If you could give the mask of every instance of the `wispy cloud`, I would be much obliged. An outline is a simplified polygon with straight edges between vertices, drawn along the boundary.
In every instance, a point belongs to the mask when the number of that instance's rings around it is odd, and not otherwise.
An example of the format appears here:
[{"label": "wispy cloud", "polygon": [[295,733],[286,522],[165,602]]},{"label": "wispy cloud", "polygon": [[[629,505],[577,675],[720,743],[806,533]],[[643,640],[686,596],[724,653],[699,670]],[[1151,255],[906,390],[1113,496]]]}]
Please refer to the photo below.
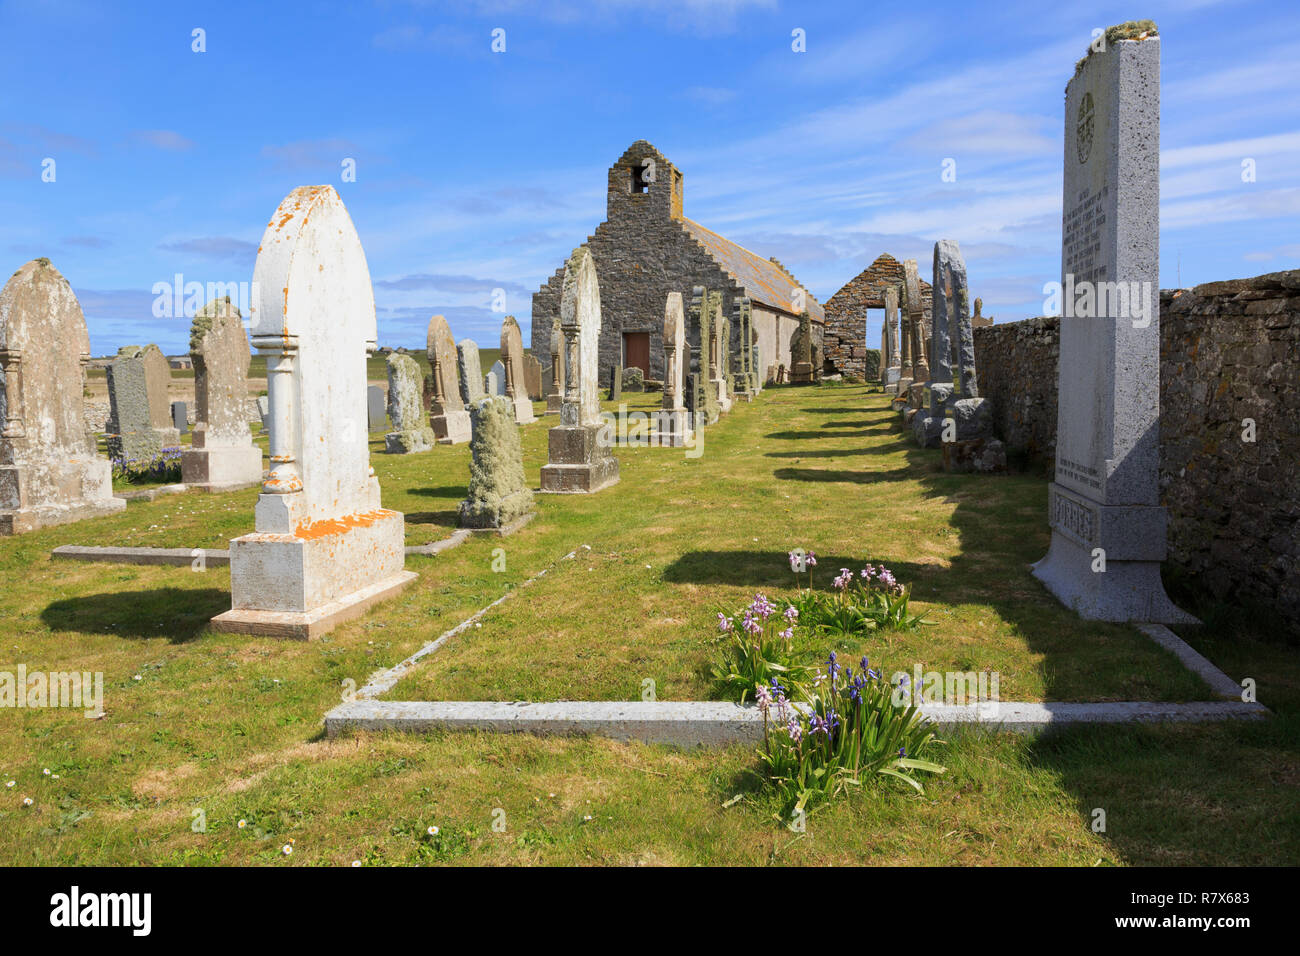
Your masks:
[{"label": "wispy cloud", "polygon": [[136,131],[134,135],[134,140],[158,149],[169,151],[186,151],[192,149],[196,145],[193,141],[174,131],[162,129]]},{"label": "wispy cloud", "polygon": [[185,240],[175,240],[161,243],[158,248],[165,252],[195,256],[208,259],[228,261],[233,260],[250,262],[255,259],[258,247],[257,243],[230,237],[203,237]]}]

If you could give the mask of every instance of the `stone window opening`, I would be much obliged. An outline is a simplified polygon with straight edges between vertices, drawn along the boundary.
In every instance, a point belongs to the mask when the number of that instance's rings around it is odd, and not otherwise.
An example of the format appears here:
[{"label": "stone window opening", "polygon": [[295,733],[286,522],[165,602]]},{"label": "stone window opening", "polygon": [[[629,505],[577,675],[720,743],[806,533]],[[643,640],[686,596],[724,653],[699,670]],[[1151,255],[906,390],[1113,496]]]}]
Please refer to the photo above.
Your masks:
[{"label": "stone window opening", "polygon": [[645,170],[639,163],[635,163],[630,166],[630,193],[634,195],[648,193],[649,183],[645,177]]}]

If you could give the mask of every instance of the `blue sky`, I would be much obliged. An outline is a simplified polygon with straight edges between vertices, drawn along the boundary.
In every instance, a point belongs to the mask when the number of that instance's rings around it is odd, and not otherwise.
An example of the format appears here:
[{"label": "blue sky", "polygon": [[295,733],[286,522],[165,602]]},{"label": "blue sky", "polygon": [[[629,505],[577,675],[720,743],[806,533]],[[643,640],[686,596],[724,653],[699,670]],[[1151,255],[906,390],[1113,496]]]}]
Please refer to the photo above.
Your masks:
[{"label": "blue sky", "polygon": [[[1300,266],[1300,17],[1292,0],[1278,2],[1066,3],[791,4],[765,0],[656,0],[302,3],[0,2],[0,269],[47,255],[78,291],[96,354],[147,340],[183,352],[189,320],[152,317],[155,282],[251,282],[257,241],[281,198],[298,184],[332,183],[358,226],[375,286],[381,344],[421,346],[429,315],[445,313],[456,336],[495,346],[501,325],[490,298],[498,287],[528,334],[531,294],[604,217],[605,171],[634,139],[649,139],[683,171],[687,216],[787,266],[823,301],[881,253],[917,258],[926,277],[934,240],[953,237],[965,252],[972,290],[1000,322],[1042,313],[1044,283],[1059,278],[1063,88],[1094,29],[1141,16],[1156,19],[1163,39],[1161,286],[1189,285]],[[505,30],[505,53],[491,52],[492,30]],[[345,159],[356,160],[356,182],[340,181]],[[192,52],[194,28],[205,30],[206,53]],[[794,29],[805,31],[806,53],[791,50]],[[55,182],[41,181],[46,158],[55,160]],[[1244,159],[1254,160],[1255,182],[1242,182]],[[940,177],[947,158],[955,160],[956,182]]]}]

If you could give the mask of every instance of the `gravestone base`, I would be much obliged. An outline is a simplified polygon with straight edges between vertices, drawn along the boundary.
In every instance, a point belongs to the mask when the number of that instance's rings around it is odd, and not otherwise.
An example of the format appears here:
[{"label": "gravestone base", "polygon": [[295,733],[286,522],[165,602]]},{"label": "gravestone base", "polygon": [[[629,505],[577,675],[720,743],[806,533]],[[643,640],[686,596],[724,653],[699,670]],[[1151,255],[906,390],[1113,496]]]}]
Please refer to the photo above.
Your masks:
[{"label": "gravestone base", "polygon": [[938,448],[942,443],[941,438],[944,428],[945,418],[928,415],[924,410],[908,410],[911,415],[910,424],[913,436],[918,445],[924,448]]},{"label": "gravestone base", "polygon": [[385,452],[389,454],[409,454],[423,452],[432,449],[436,441],[434,432],[430,427],[397,432],[390,432],[385,435]]},{"label": "gravestone base", "polygon": [[598,439],[605,426],[599,425],[582,426],[560,426],[551,428],[548,435],[549,455],[548,464],[541,469],[541,491],[545,493],[593,493],[619,482],[619,462]]},{"label": "gravestone base", "polygon": [[798,385],[809,385],[814,384],[814,376],[812,364],[809,362],[795,362],[792,368],[790,380],[791,384]]},{"label": "gravestone base", "polygon": [[294,534],[252,533],[230,541],[232,609],[212,619],[211,625],[216,631],[305,640],[324,634],[343,621],[359,616],[372,605],[394,595],[418,576],[405,570],[404,519],[400,512],[381,509],[301,526]]},{"label": "gravestone base", "polygon": [[[160,454],[164,448],[178,448],[181,444],[179,431],[175,427],[146,429],[122,434],[110,434],[105,441],[110,458],[137,461],[148,460]],[[110,429],[114,427],[111,421],[107,424]]]},{"label": "gravestone base", "polygon": [[[1049,487],[1049,514],[1053,515],[1051,542],[1047,556],[1030,566],[1033,574],[1065,605],[1087,620],[1173,624],[1196,624],[1200,621],[1175,606],[1166,594],[1160,574],[1160,564],[1166,557],[1167,512],[1163,507],[1134,505],[1104,506],[1053,482]],[[1104,571],[1093,571],[1097,549],[1104,553]],[[1065,516],[1081,533],[1061,525],[1055,516]]]},{"label": "gravestone base", "polygon": [[517,425],[523,425],[532,423],[538,420],[533,411],[531,400],[524,396],[517,396],[512,401],[515,420]]},{"label": "gravestone base", "polygon": [[66,503],[50,504],[37,507],[23,507],[34,478],[27,466],[19,465],[0,466],[0,535],[11,535],[85,519],[120,513],[126,506],[126,500],[112,497],[111,466],[107,460],[97,458],[89,460],[74,460],[63,462],[52,476],[47,470],[41,477],[43,487],[53,483]]},{"label": "gravestone base", "polygon": [[946,472],[969,472],[986,473],[1005,472],[1007,464],[1005,446],[1001,441],[991,438],[979,438],[943,443],[943,467]]},{"label": "gravestone base", "polygon": [[711,380],[713,391],[717,398],[718,411],[720,414],[730,412],[732,405],[732,400],[728,390],[724,379]]},{"label": "gravestone base", "polygon": [[260,484],[263,478],[263,459],[261,450],[251,444],[247,446],[216,446],[185,449],[181,456],[182,481],[187,487],[209,492],[221,492],[241,489]]},{"label": "gravestone base", "polygon": [[468,410],[449,410],[442,414],[430,416],[430,424],[437,444],[457,444],[466,442],[470,440],[472,432],[470,416]]},{"label": "gravestone base", "polygon": [[502,536],[509,535],[526,525],[536,515],[533,509],[533,497],[530,491],[526,489],[508,496],[500,501],[498,506],[491,509],[474,509],[468,501],[462,501],[459,507],[458,526],[476,532],[494,532]]},{"label": "gravestone base", "polygon": [[661,410],[655,413],[656,430],[651,433],[650,438],[651,444],[660,447],[684,447],[693,439],[690,413],[685,409],[679,410]]}]

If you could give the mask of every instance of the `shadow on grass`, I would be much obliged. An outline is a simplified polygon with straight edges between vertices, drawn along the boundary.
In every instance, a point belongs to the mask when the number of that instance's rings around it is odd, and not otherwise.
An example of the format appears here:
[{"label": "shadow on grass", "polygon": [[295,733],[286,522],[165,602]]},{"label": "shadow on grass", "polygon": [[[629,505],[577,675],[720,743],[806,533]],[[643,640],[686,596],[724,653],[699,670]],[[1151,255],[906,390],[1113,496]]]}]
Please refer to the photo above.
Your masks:
[{"label": "shadow on grass", "polygon": [[870,434],[867,430],[851,431],[788,430],[769,433],[762,437],[767,439],[776,440],[826,439],[839,439]]},{"label": "shadow on grass", "polygon": [[231,608],[231,600],[229,591],[219,589],[158,588],[144,591],[106,592],[51,602],[41,613],[41,620],[54,631],[111,634],[134,638],[168,637],[172,643],[184,643],[194,638],[206,628],[211,618]]},{"label": "shadow on grass", "polygon": [[408,494],[424,497],[449,498],[463,499],[466,495],[468,490],[468,485],[459,485],[455,486],[427,487],[417,487],[409,489]]},{"label": "shadow on grass", "polygon": [[419,512],[409,512],[404,515],[404,519],[407,524],[430,525],[453,528],[457,527],[459,515],[458,510],[445,510],[443,511]]}]

